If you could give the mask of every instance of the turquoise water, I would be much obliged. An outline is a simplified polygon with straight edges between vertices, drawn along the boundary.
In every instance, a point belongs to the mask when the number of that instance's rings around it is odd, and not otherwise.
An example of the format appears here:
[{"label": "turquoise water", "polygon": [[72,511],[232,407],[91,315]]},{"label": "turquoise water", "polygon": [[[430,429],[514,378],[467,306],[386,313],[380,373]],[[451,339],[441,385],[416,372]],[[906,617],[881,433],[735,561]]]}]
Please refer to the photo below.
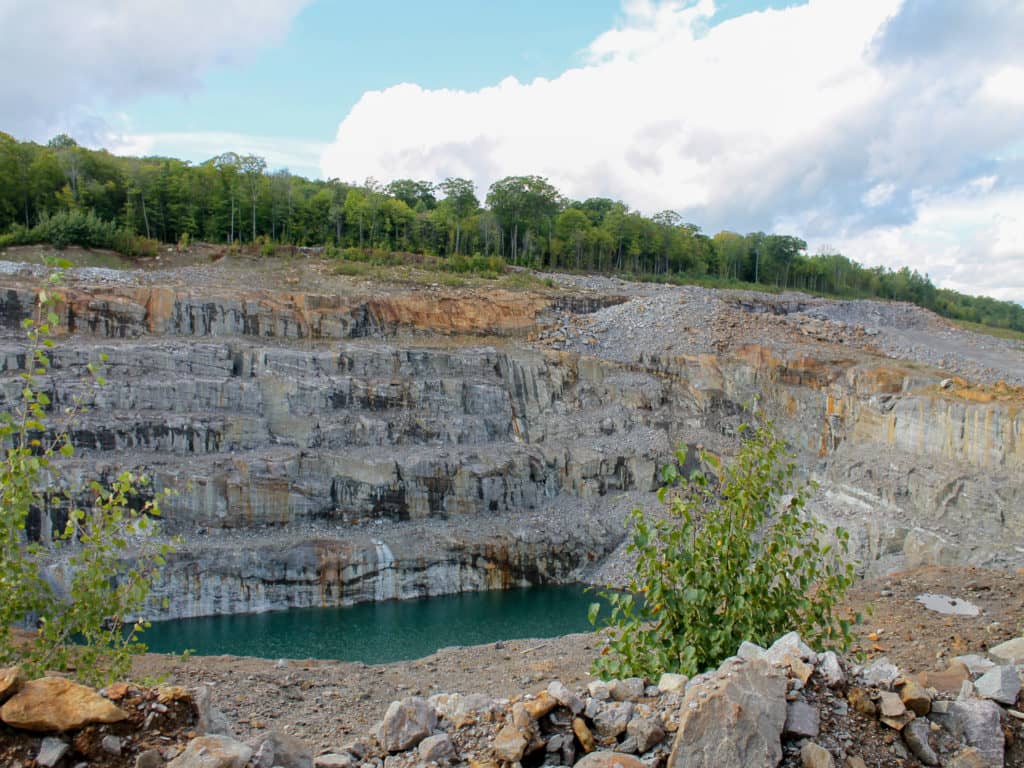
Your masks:
[{"label": "turquoise water", "polygon": [[342,608],[297,609],[270,613],[220,616],[157,622],[141,637],[153,653],[181,653],[188,649],[202,655],[230,654],[274,658],[317,658],[380,663],[419,658],[446,646],[482,644],[507,639],[554,636],[591,630],[587,617],[588,605],[599,598],[579,585],[561,585],[499,591],[477,592],[415,600],[368,603]]}]

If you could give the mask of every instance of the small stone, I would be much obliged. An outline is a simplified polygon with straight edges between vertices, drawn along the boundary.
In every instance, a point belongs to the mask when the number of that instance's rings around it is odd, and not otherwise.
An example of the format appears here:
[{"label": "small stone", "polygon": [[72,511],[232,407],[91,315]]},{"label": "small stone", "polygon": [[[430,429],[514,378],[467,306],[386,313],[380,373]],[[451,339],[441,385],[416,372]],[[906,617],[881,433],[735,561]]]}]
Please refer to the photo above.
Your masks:
[{"label": "small stone", "polygon": [[643,697],[645,686],[643,678],[637,677],[624,678],[626,679],[609,681],[609,690],[612,700],[621,702],[628,701],[634,701]]},{"label": "small stone", "polygon": [[827,651],[819,656],[817,670],[828,687],[833,688],[841,687],[846,681],[846,677],[841,663],[836,653],[832,651]]},{"label": "small stone", "polygon": [[818,736],[820,728],[820,716],[817,708],[803,701],[788,702],[786,718],[783,730],[783,737],[804,738],[814,738]]},{"label": "small stone", "polygon": [[162,768],[164,761],[159,751],[155,749],[148,749],[138,754],[135,763],[135,768]]},{"label": "small stone", "polygon": [[354,768],[357,764],[356,759],[351,755],[347,753],[328,753],[316,757],[314,760],[314,768]]},{"label": "small stone", "polygon": [[979,696],[1012,707],[1016,702],[1021,689],[1021,681],[1016,669],[1010,665],[996,667],[988,671],[973,684]]},{"label": "small stone", "polygon": [[518,762],[524,755],[529,739],[517,728],[511,725],[506,725],[495,735],[493,747],[494,753],[499,759],[509,763]]},{"label": "small stone", "polygon": [[27,682],[27,677],[22,668],[18,666],[0,669],[0,705],[19,691],[23,685]]},{"label": "small stone", "polygon": [[660,719],[653,717],[635,717],[628,722],[627,733],[629,737],[634,739],[636,743],[636,752],[645,753],[664,740],[666,734]]},{"label": "small stone", "polygon": [[631,736],[627,736],[624,740],[620,742],[613,747],[613,751],[628,754],[635,754],[639,751],[636,739]]},{"label": "small stone", "polygon": [[579,714],[583,709],[583,701],[571,691],[560,681],[556,680],[550,683],[547,691],[557,702],[571,711],[573,715]]},{"label": "small stone", "polygon": [[659,679],[658,690],[663,693],[671,693],[683,691],[689,678],[686,675],[674,673],[663,673]]},{"label": "small stone", "polygon": [[880,695],[880,713],[882,717],[900,718],[907,710],[907,708],[898,694],[884,690]]},{"label": "small stone", "polygon": [[593,752],[583,757],[576,764],[576,768],[647,768],[646,764],[635,757],[630,755],[606,751]]},{"label": "small stone", "polygon": [[224,735],[212,735],[210,736],[200,736],[192,740],[183,752],[167,764],[167,768],[243,768],[252,756],[253,750],[247,745]]},{"label": "small stone", "polygon": [[937,754],[929,743],[930,725],[926,719],[916,719],[905,726],[902,731],[904,741],[911,752],[923,763],[930,766],[939,765],[939,760]]},{"label": "small stone", "polygon": [[874,716],[877,712],[877,708],[866,690],[858,687],[850,688],[846,698],[856,711],[867,716]]},{"label": "small stone", "polygon": [[990,657],[999,664],[1004,664],[1017,665],[1024,664],[1024,635],[1004,642],[990,649],[989,652]]},{"label": "small stone", "polygon": [[582,718],[577,717],[572,720],[572,727],[573,731],[586,753],[593,752],[596,748],[596,740],[585,722]]},{"label": "small stone", "polygon": [[844,768],[868,768],[864,760],[859,756],[848,756],[846,759]]},{"label": "small stone", "polygon": [[43,738],[40,750],[36,758],[36,764],[42,768],[53,768],[60,762],[70,749],[70,745],[60,739],[52,738]]},{"label": "small stone", "polygon": [[834,768],[834,760],[830,752],[813,742],[809,741],[802,746],[800,753],[803,768]]},{"label": "small stone", "polygon": [[446,734],[437,734],[426,738],[419,743],[418,750],[420,760],[425,763],[434,762],[440,763],[453,761],[456,755],[455,748],[450,737]]},{"label": "small stone", "polygon": [[114,735],[110,735],[108,734],[102,738],[100,745],[102,750],[108,754],[115,756],[120,756],[122,749],[122,742],[120,738]]},{"label": "small stone", "polygon": [[915,679],[907,678],[904,682],[899,691],[899,695],[901,700],[905,706],[919,716],[923,716],[927,715],[931,708],[931,697],[927,690],[920,685]]},{"label": "small stone", "polygon": [[603,701],[611,698],[609,688],[607,683],[603,681],[597,680],[588,684],[588,692],[592,698]]}]

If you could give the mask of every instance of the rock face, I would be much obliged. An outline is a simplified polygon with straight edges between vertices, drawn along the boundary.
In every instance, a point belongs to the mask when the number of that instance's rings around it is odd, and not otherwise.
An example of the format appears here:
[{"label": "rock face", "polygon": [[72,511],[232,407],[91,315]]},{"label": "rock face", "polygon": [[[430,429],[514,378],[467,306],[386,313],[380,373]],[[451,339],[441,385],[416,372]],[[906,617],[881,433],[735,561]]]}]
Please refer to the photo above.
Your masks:
[{"label": "rock face", "polygon": [[[152,596],[151,616],[174,617],[341,604],[594,577],[623,537],[622,518],[637,504],[653,504],[659,469],[682,444],[693,469],[699,446],[719,455],[734,451],[745,402],[761,401],[823,489],[809,509],[824,521],[850,528],[854,554],[868,568],[952,562],[1004,566],[1024,564],[1016,533],[1024,528],[1024,411],[1014,390],[1003,396],[939,386],[948,376],[920,366],[907,366],[845,343],[853,337],[825,316],[784,329],[784,336],[742,333],[746,319],[808,312],[817,300],[719,294],[701,289],[650,288],[536,292],[364,289],[325,284],[321,292],[252,289],[193,281],[173,284],[128,273],[120,281],[97,284],[70,274],[60,314],[64,333],[42,387],[57,406],[79,400],[87,410],[72,431],[77,460],[65,479],[74,484],[131,466],[152,476],[154,488],[178,491],[164,506],[165,527],[186,537]],[[19,324],[32,310],[36,287],[30,280],[5,277],[0,285],[0,404],[16,401],[26,360]],[[63,522],[59,511],[30,519],[30,534],[45,542]],[[86,364],[106,355],[106,387],[86,385]],[[50,576],[57,585],[67,576],[56,565]]]},{"label": "rock face", "polygon": [[[760,766],[773,768],[780,762],[782,755],[780,739],[786,718],[786,677],[775,672],[766,662],[755,661],[723,666],[709,682],[691,687],[683,702],[679,726],[668,764],[669,768],[756,768]],[[729,737],[723,739],[723,728],[728,729]]]},{"label": "rock face", "polygon": [[126,719],[127,714],[90,688],[79,685],[63,678],[43,678],[25,683],[18,692],[0,708],[0,720],[12,727],[38,732],[61,732],[80,728],[91,723],[114,723]]}]

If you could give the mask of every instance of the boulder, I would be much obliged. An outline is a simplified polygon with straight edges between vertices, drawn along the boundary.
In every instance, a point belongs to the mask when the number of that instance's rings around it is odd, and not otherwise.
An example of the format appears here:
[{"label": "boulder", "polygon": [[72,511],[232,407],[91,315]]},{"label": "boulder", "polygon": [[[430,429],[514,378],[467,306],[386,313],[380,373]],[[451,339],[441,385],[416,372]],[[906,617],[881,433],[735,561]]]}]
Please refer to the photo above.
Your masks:
[{"label": "boulder", "polygon": [[1021,689],[1021,681],[1016,669],[1010,665],[996,667],[988,671],[974,683],[977,694],[983,698],[992,700],[1008,706],[1014,706]]},{"label": "boulder", "polygon": [[198,736],[191,741],[183,752],[167,764],[167,768],[243,768],[253,755],[251,747],[230,737],[220,735]]},{"label": "boulder", "polygon": [[637,758],[631,755],[607,751],[589,753],[576,763],[576,768],[647,768],[646,764]]},{"label": "boulder", "polygon": [[267,735],[259,739],[259,744],[255,750],[256,764],[262,768],[313,768],[312,750],[298,738],[282,731],[274,730]]},{"label": "boulder", "polygon": [[787,737],[802,738],[814,738],[818,736],[820,728],[820,716],[817,708],[803,701],[797,700],[788,703],[786,718],[782,734]]},{"label": "boulder", "polygon": [[999,766],[1003,764],[1005,743],[1002,727],[1002,709],[992,701],[975,699],[950,702],[948,707],[943,707],[944,713],[933,708],[930,718],[937,722],[969,746],[976,748],[987,761]]},{"label": "boulder", "polygon": [[456,755],[455,748],[450,738],[447,734],[435,734],[424,739],[418,746],[418,751],[420,760],[425,763],[433,762],[438,763],[450,762],[455,759]]},{"label": "boulder", "polygon": [[27,682],[27,678],[22,668],[18,666],[0,669],[0,705],[19,691],[22,686]]},{"label": "boulder", "polygon": [[1000,664],[1004,664],[1015,665],[1024,664],[1024,635],[1004,642],[990,649],[989,654],[993,660]]},{"label": "boulder", "polygon": [[115,723],[128,718],[126,713],[92,689],[63,678],[48,677],[28,682],[0,708],[0,720],[13,727],[31,731],[48,732],[75,730],[94,723]]},{"label": "boulder", "polygon": [[786,679],[764,661],[725,663],[707,682],[691,686],[684,699],[677,733],[667,768],[775,768],[782,756],[780,739],[786,716]]},{"label": "boulder", "polygon": [[421,697],[408,697],[399,701],[393,701],[389,706],[382,721],[377,726],[374,733],[382,748],[389,752],[400,752],[415,746],[432,733],[437,724],[437,716],[435,710]]}]

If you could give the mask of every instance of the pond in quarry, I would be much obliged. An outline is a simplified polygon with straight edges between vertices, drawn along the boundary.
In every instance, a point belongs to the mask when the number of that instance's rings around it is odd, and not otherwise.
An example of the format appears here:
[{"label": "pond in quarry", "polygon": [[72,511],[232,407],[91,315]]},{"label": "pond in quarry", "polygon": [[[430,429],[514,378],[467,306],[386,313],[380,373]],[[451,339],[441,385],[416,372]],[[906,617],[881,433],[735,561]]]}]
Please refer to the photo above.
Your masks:
[{"label": "pond in quarry", "polygon": [[311,608],[256,614],[238,614],[155,622],[142,638],[153,653],[179,653],[189,650],[201,655],[229,654],[273,658],[317,658],[382,663],[424,657],[445,646],[482,644],[506,639],[550,637],[592,629],[587,619],[588,606],[599,598],[579,585],[550,585],[520,589],[466,593],[422,599],[368,603],[342,608]]}]

